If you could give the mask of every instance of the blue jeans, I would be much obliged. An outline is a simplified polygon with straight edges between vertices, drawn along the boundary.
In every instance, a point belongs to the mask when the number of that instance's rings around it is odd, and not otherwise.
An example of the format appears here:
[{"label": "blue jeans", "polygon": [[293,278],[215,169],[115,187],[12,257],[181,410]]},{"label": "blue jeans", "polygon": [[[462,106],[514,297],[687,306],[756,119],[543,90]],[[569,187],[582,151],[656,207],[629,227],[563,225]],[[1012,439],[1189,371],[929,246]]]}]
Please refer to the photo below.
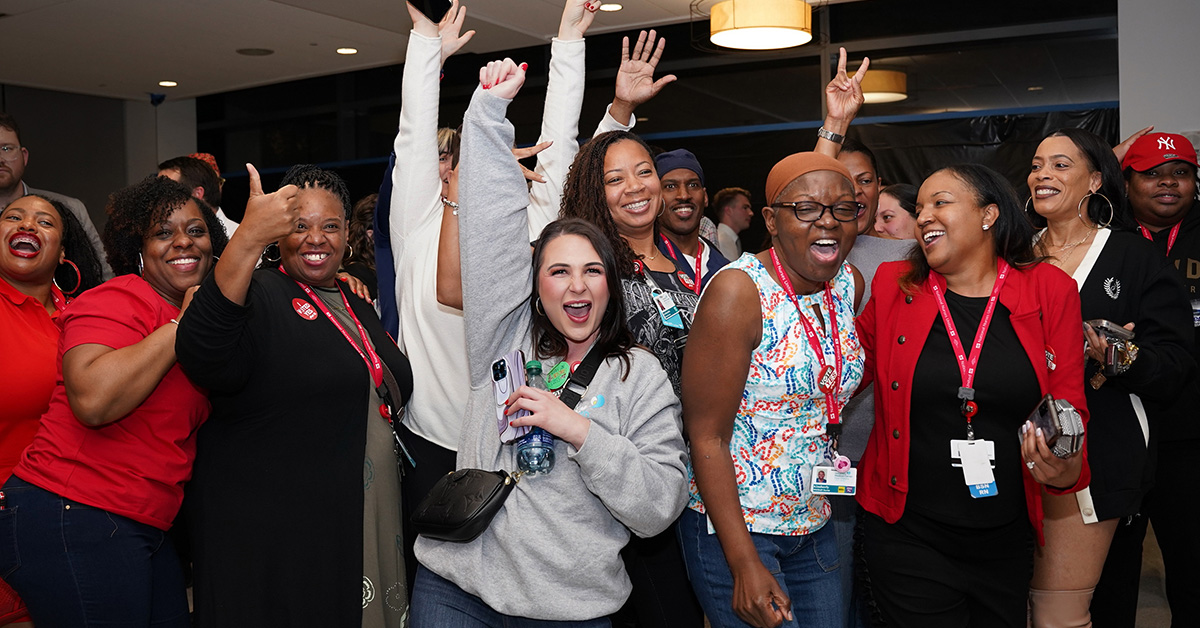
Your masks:
[{"label": "blue jeans", "polygon": [[35,625],[45,628],[64,626],[165,626],[186,628],[190,623],[182,571],[174,549],[165,531],[53,494],[12,475],[3,488],[8,503],[0,515],[0,575],[24,599]]},{"label": "blue jeans", "polygon": [[410,628],[610,628],[610,621],[606,617],[580,621],[560,621],[540,620],[501,614],[488,606],[479,598],[466,592],[457,585],[422,566],[418,567],[410,609]]},{"label": "blue jeans", "polygon": [[[767,569],[775,576],[782,591],[791,601],[794,620],[782,623],[783,628],[842,628],[844,607],[838,569],[838,549],[836,535],[829,524],[810,535],[788,536],[751,533],[759,558]],[[706,516],[686,508],[677,526],[691,583],[713,628],[749,628],[732,609],[733,578],[717,536],[708,533]]]}]

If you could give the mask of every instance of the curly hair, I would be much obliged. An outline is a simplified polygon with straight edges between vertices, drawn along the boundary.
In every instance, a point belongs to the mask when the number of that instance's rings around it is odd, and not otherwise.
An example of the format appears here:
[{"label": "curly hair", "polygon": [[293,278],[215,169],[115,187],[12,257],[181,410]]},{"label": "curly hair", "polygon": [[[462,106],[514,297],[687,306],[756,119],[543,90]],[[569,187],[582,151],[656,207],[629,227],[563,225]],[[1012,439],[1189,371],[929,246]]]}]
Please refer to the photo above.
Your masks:
[{"label": "curly hair", "polygon": [[175,211],[191,200],[196,203],[205,222],[212,246],[212,252],[215,258],[222,253],[228,241],[228,237],[222,225],[211,207],[201,199],[194,198],[187,187],[166,177],[151,175],[138,183],[119,190],[110,196],[106,209],[109,218],[102,237],[108,263],[116,275],[139,274],[139,256],[143,249],[145,239],[151,228],[163,222]]},{"label": "curly hair", "polygon": [[373,218],[378,198],[378,194],[373,193],[361,199],[354,205],[351,219],[348,229],[348,243],[351,247],[351,255],[347,255],[343,264],[358,263],[363,264],[373,271],[375,270],[375,260],[374,243],[367,232],[373,228]]},{"label": "curly hair", "polygon": [[609,298],[599,329],[595,345],[607,357],[620,357],[624,365],[623,379],[628,375],[630,364],[630,351],[636,345],[625,318],[624,294],[617,271],[617,256],[609,238],[592,222],[577,218],[563,218],[547,224],[534,244],[532,260],[534,278],[530,302],[533,342],[536,356],[540,359],[567,354],[567,342],[561,331],[554,327],[550,320],[539,308],[540,298],[538,281],[546,247],[552,240],[565,235],[576,235],[587,239],[598,254],[605,269]]},{"label": "curly hair", "polygon": [[652,153],[648,145],[637,135],[627,131],[611,131],[596,136],[582,146],[571,165],[564,184],[559,216],[563,218],[578,218],[592,223],[608,238],[616,254],[620,275],[626,277],[635,274],[635,261],[638,257],[619,232],[606,199],[604,179],[604,161],[610,147],[619,142],[627,140],[635,142],[645,149],[648,155]]},{"label": "curly hair", "polygon": [[[7,210],[9,206],[24,198],[37,198],[49,204],[61,218],[62,226],[60,238],[65,257],[64,263],[59,264],[55,270],[53,281],[67,295],[74,296],[103,282],[103,276],[99,257],[81,222],[70,209],[60,202],[39,194],[28,194],[11,202],[0,210]],[[74,263],[80,273],[77,278],[74,269],[66,261]]]}]

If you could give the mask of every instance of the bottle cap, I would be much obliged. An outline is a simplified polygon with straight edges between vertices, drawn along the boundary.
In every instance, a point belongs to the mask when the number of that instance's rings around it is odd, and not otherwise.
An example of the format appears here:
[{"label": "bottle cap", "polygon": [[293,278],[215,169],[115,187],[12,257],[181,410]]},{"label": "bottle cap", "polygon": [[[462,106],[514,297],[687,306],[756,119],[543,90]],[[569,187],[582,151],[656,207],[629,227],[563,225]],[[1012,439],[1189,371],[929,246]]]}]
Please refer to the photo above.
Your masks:
[{"label": "bottle cap", "polygon": [[538,360],[530,360],[526,362],[525,367],[526,370],[536,370],[540,372],[542,369],[542,363]]}]

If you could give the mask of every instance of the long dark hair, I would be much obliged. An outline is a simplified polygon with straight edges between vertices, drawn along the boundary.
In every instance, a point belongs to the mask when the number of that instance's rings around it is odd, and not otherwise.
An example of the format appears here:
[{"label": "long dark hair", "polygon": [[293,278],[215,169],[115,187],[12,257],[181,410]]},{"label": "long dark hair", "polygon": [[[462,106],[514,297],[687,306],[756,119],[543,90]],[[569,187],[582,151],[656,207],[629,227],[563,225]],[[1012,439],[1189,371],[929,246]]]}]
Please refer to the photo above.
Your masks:
[{"label": "long dark hair", "polygon": [[627,277],[634,274],[637,256],[619,232],[607,203],[604,180],[604,161],[610,147],[619,142],[627,140],[636,142],[645,149],[653,167],[653,151],[639,136],[627,131],[611,131],[599,135],[586,142],[580,149],[571,165],[564,184],[560,210],[560,218],[576,218],[584,220],[598,227],[603,235],[608,238],[616,254],[618,275]]},{"label": "long dark hair", "polygon": [[609,299],[601,323],[595,346],[605,357],[620,357],[624,365],[623,379],[628,375],[630,364],[630,351],[635,343],[626,323],[624,297],[618,270],[618,258],[610,240],[597,226],[588,221],[577,218],[563,218],[547,224],[534,244],[532,263],[534,276],[530,305],[532,316],[532,334],[535,354],[539,359],[567,355],[567,340],[539,308],[539,276],[546,246],[556,238],[566,235],[576,235],[586,238],[600,257],[604,267],[609,294]]},{"label": "long dark hair", "polygon": [[347,241],[351,248],[351,254],[345,256],[343,264],[360,263],[375,271],[375,252],[373,239],[368,237],[367,231],[373,229],[373,219],[379,194],[373,193],[357,201],[353,208],[351,219],[348,226],[348,234]]},{"label": "long dark hair", "polygon": [[[82,224],[72,211],[61,202],[39,194],[28,194],[11,202],[0,210],[4,210],[22,198],[31,197],[37,198],[51,205],[60,217],[62,224],[60,239],[65,259],[56,267],[53,277],[54,282],[64,294],[74,296],[103,282],[103,277],[99,257]],[[75,270],[67,261],[74,263],[80,273],[77,278]]]},{"label": "long dark hair", "polygon": [[[1004,177],[988,167],[977,164],[959,164],[945,167],[933,172],[929,176],[944,172],[953,175],[970,188],[980,208],[995,204],[998,209],[998,216],[990,228],[996,255],[1018,269],[1027,268],[1045,259],[1035,253],[1032,242],[1034,228],[1027,218],[1012,187]],[[901,287],[910,293],[924,284],[931,270],[922,248],[917,245],[908,257],[910,268],[901,278]]]},{"label": "long dark hair", "polygon": [[910,184],[904,183],[898,183],[884,186],[880,191],[881,195],[886,194],[896,199],[902,208],[911,215],[915,217],[916,213],[915,205],[918,191],[916,187]]},{"label": "long dark hair", "polygon": [[[1048,135],[1043,140],[1050,137],[1064,137],[1070,140],[1084,157],[1089,173],[1097,172],[1101,173],[1101,185],[1097,192],[1088,197],[1087,214],[1092,222],[1099,225],[1107,225],[1116,230],[1132,230],[1135,224],[1126,202],[1124,180],[1120,165],[1112,149],[1102,138],[1088,130],[1076,128],[1062,128]],[[1035,228],[1040,229],[1046,226],[1047,220],[1029,206],[1027,214]],[[1100,195],[1108,199],[1107,203]]]}]

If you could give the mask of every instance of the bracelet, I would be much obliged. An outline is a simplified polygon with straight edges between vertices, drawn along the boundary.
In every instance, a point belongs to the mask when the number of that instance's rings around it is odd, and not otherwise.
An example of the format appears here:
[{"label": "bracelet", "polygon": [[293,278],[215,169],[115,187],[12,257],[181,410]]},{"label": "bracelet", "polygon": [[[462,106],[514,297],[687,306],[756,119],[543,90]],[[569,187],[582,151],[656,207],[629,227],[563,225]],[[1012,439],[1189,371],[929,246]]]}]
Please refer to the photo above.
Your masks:
[{"label": "bracelet", "polygon": [[817,132],[817,136],[838,144],[842,144],[845,139],[844,135],[831,132],[827,130],[822,125]]},{"label": "bracelet", "polygon": [[178,326],[179,325],[179,321],[177,319],[173,318],[168,321]]},{"label": "bracelet", "polygon": [[443,196],[441,199],[441,201],[445,207],[452,208],[452,213],[455,217],[458,215],[459,205],[457,202],[451,201],[447,198]]}]

